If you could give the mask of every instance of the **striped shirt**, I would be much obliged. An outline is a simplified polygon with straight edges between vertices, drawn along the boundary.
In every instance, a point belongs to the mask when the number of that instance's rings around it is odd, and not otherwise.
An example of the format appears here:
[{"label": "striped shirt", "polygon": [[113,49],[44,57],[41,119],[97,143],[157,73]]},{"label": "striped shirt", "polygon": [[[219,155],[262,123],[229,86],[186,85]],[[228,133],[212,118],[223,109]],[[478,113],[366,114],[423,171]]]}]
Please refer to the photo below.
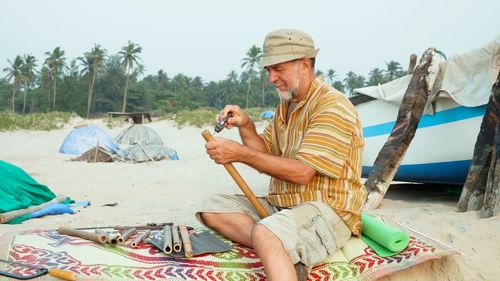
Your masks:
[{"label": "striped shirt", "polygon": [[355,236],[361,235],[361,211],[366,198],[366,189],[360,180],[362,153],[364,143],[361,124],[357,112],[352,104],[343,94],[327,85],[321,78],[315,78],[312,83],[307,94],[297,105],[286,122],[288,106],[290,101],[283,101],[278,105],[274,119],[261,135],[266,144],[268,152],[276,156],[292,158],[299,160],[317,171],[311,182],[306,185],[291,183],[274,178],[270,181],[268,200],[274,205],[282,207],[291,207],[307,201],[321,201],[327,203],[346,223]]}]

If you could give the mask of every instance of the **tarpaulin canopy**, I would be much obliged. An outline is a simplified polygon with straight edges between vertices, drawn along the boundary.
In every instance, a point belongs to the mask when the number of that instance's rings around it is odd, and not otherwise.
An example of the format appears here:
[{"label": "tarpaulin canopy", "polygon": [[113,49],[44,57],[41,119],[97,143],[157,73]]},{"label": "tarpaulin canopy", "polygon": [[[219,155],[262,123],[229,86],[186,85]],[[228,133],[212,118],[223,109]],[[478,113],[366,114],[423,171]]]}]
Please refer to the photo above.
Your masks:
[{"label": "tarpaulin canopy", "polygon": [[162,145],[150,144],[143,145],[137,144],[130,147],[125,150],[125,160],[130,160],[136,162],[140,162],[167,159],[174,160],[178,160],[178,156],[176,151]]},{"label": "tarpaulin canopy", "polygon": [[123,144],[132,145],[139,143],[143,145],[154,144],[159,145],[163,145],[163,141],[161,137],[157,132],[150,128],[146,126],[142,125],[132,125],[124,130],[117,136],[116,140],[119,144]]},{"label": "tarpaulin canopy", "polygon": [[[459,55],[455,55],[445,60],[444,57],[439,60],[433,60],[433,63],[440,63],[440,70],[436,73],[430,73],[429,77],[433,77],[434,84],[432,88],[432,99],[437,99],[438,97],[451,98],[457,103],[463,106],[472,107],[483,105],[487,103],[491,92],[491,88],[497,77],[500,67],[500,35],[496,39],[482,47],[470,51],[464,54]],[[411,79],[412,75],[407,75],[382,85],[354,89],[354,93],[366,95],[377,99],[381,99],[394,104],[399,105],[401,102]]]},{"label": "tarpaulin canopy", "polygon": [[268,110],[263,112],[262,112],[260,116],[263,118],[268,119],[272,119],[274,117],[275,113],[274,111]]},{"label": "tarpaulin canopy", "polygon": [[[40,184],[24,171],[20,168],[7,162],[0,160],[0,213],[3,213],[15,210],[27,208],[31,206],[41,204],[51,200],[57,196],[45,185]],[[19,223],[27,218],[18,218],[8,223]]]},{"label": "tarpaulin canopy", "polygon": [[60,149],[60,153],[69,154],[81,154],[97,146],[97,144],[102,147],[111,152],[115,153],[119,153],[120,149],[118,145],[112,137],[99,128],[95,126],[85,126],[83,127],[76,128],[69,133],[62,144]]}]

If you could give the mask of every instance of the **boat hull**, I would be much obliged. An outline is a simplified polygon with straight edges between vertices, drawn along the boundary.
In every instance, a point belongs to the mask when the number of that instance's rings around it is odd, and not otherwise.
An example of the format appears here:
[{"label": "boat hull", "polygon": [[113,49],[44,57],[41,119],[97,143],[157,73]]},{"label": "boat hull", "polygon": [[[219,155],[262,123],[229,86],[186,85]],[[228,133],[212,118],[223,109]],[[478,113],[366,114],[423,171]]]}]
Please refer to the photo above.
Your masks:
[{"label": "boat hull", "polygon": [[[470,107],[461,106],[451,99],[441,99],[434,106],[433,114],[424,114],[420,120],[418,128],[412,141],[394,178],[397,181],[454,184],[462,185],[465,181],[471,161],[475,144],[486,106]],[[356,106],[363,125],[363,133],[365,140],[365,147],[363,157],[363,177],[368,177],[378,154],[387,140],[394,126],[400,107],[382,100],[373,100]]]}]

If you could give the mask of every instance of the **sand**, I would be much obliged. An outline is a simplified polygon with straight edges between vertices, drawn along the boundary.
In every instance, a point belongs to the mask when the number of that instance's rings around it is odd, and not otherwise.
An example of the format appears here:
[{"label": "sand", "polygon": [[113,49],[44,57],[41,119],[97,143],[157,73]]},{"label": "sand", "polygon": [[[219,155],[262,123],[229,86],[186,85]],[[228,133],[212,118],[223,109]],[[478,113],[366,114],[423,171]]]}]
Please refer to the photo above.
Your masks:
[{"label": "sand", "polygon": [[[204,140],[201,135],[202,129],[189,126],[179,129],[170,121],[156,121],[147,125],[160,134],[166,146],[175,149],[180,157],[179,161],[165,160],[154,163],[90,163],[69,161],[76,156],[60,154],[59,149],[65,137],[81,120],[74,120],[62,129],[51,131],[26,131],[0,132],[0,159],[21,167],[39,182],[48,185],[55,194],[63,193],[77,201],[89,200],[92,205],[73,215],[50,216],[26,221],[19,225],[0,225],[0,233],[30,229],[53,229],[60,226],[83,227],[144,224],[151,222],[169,222],[197,224],[194,213],[206,197],[214,193],[241,193],[223,167],[212,162],[205,153]],[[456,213],[457,193],[443,191],[439,186],[396,184],[391,187],[379,208],[370,213],[388,216],[408,226],[446,243],[461,251],[464,255],[447,257],[436,261],[430,261],[381,279],[383,280],[498,280],[500,275],[500,216],[486,219],[479,218],[478,212]],[[269,177],[241,164],[234,165],[256,195],[266,194]],[[111,129],[106,128],[101,120],[92,120],[85,123],[97,125],[114,137],[125,128],[127,124]],[[223,130],[221,136],[239,140],[237,130]],[[117,203],[114,207],[102,206]]]}]

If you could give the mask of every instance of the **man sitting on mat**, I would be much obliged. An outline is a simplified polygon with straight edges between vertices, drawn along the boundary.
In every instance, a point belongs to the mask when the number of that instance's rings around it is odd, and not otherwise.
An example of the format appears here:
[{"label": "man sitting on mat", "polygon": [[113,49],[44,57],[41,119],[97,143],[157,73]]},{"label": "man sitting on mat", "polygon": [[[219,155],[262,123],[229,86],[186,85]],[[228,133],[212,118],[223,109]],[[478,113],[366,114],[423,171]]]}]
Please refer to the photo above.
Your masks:
[{"label": "man sitting on mat", "polygon": [[297,30],[278,30],[268,34],[264,39],[262,65],[268,72],[270,81],[278,90],[281,100],[276,109],[276,114],[271,124],[259,135],[254,124],[247,114],[236,105],[227,105],[217,116],[217,120],[222,120],[228,113],[233,112],[226,124],[227,128],[238,127],[243,144],[224,138],[216,138],[206,144],[206,150],[210,158],[219,164],[238,162],[244,163],[271,177],[268,196],[258,199],[271,216],[261,219],[249,200],[242,195],[218,195],[209,199],[197,216],[204,224],[234,241],[254,249],[261,260],[269,280],[290,280],[305,279],[313,265],[323,261],[346,243],[352,234],[359,236],[361,232],[361,211],[366,198],[366,189],[360,181],[362,151],[364,146],[360,121],[354,107],[342,93],[332,88],[319,77],[315,77],[314,62],[319,49],[315,49],[313,39],[307,34]]}]

